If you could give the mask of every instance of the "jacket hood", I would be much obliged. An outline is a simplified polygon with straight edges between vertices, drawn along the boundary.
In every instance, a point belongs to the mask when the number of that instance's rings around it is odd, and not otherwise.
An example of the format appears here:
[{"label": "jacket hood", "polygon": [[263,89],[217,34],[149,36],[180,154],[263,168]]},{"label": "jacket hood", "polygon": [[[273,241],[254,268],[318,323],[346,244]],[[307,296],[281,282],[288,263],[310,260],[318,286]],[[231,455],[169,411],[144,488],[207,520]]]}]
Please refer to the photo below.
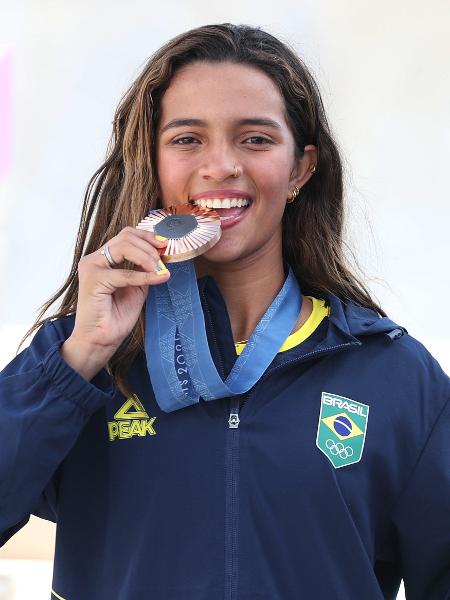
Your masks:
[{"label": "jacket hood", "polygon": [[329,320],[344,333],[353,337],[357,337],[384,333],[391,340],[401,337],[407,330],[389,318],[380,316],[374,310],[367,308],[358,306],[351,302],[345,302],[335,295],[330,294],[326,299],[330,307],[330,311]]}]

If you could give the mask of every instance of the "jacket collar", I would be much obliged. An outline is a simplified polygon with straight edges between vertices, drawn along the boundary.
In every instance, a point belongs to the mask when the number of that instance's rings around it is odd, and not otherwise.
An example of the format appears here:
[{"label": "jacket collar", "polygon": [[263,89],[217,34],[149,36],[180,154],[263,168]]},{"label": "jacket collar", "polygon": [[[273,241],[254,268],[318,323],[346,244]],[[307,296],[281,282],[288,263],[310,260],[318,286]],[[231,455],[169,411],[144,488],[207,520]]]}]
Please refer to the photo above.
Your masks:
[{"label": "jacket collar", "polygon": [[[345,302],[332,293],[322,296],[330,310],[330,314],[312,334],[303,342],[290,350],[278,353],[268,370],[276,368],[285,364],[321,355],[361,346],[366,336],[383,335],[386,342],[391,342],[406,333],[406,329],[400,326],[387,317],[380,317],[375,311],[368,308],[360,307],[351,302]],[[207,276],[198,280],[199,291],[203,309],[210,350],[217,369],[223,378],[227,376],[236,360],[236,356],[230,321],[225,302],[213,277]]]}]

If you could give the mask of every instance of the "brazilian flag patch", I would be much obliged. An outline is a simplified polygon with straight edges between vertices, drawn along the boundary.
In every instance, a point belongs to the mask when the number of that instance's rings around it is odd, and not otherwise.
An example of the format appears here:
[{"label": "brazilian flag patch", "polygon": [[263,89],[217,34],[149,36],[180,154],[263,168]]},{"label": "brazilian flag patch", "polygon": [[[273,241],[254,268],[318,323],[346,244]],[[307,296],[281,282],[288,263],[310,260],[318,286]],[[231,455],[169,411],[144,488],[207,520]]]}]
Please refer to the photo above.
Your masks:
[{"label": "brazilian flag patch", "polygon": [[325,454],[336,469],[345,466],[358,462],[362,455],[366,434],[369,411],[368,405],[334,394],[322,392],[320,413],[317,432],[316,443],[317,447]]}]

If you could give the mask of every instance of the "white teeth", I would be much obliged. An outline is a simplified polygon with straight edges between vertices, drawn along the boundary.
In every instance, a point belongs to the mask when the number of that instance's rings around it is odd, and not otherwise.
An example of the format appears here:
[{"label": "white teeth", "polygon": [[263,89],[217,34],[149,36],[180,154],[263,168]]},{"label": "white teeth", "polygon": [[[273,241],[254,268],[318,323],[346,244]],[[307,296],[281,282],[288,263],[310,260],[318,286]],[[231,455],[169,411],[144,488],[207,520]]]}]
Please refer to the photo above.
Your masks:
[{"label": "white teeth", "polygon": [[223,208],[244,207],[250,205],[250,200],[246,198],[225,198],[221,199],[213,198],[203,199],[193,200],[192,204],[200,206],[204,208]]}]

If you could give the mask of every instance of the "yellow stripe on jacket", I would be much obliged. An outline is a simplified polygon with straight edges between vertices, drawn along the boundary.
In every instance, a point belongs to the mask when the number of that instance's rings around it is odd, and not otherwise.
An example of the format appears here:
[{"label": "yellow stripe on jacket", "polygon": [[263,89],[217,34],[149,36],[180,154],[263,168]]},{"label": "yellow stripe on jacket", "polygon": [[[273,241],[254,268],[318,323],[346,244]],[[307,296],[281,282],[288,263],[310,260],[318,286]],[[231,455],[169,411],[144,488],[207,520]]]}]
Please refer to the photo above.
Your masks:
[{"label": "yellow stripe on jacket", "polygon": [[[312,301],[313,305],[312,311],[310,315],[303,325],[296,331],[289,335],[279,350],[281,352],[288,350],[298,345],[308,338],[317,328],[325,317],[329,315],[330,308],[325,305],[325,300],[316,298],[311,296],[305,296]],[[235,345],[237,354],[240,355],[244,349],[246,344],[244,343],[236,343]]]}]

